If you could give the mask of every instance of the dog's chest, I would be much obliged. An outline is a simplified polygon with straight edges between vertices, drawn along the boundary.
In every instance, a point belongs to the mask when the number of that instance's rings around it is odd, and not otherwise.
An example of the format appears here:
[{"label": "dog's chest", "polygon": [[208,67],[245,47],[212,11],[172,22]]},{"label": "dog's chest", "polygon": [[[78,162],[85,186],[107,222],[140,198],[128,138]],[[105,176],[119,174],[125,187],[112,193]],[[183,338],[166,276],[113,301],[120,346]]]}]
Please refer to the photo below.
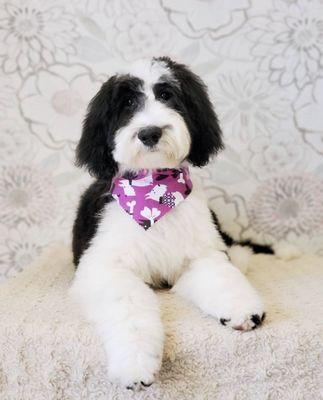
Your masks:
[{"label": "dog's chest", "polygon": [[209,249],[216,247],[223,250],[223,243],[214,227],[204,194],[194,189],[187,198],[147,230],[141,226],[114,201],[106,206],[98,230],[98,235],[106,242],[107,250],[120,255],[120,262],[131,269],[148,283],[157,285],[164,280],[172,285],[191,260],[200,256]]}]

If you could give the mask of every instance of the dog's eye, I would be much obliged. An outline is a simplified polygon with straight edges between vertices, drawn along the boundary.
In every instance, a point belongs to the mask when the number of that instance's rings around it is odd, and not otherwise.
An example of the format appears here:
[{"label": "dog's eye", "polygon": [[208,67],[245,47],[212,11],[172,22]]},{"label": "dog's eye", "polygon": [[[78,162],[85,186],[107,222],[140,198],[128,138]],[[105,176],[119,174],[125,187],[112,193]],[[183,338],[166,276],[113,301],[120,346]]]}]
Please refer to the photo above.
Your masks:
[{"label": "dog's eye", "polygon": [[162,100],[167,101],[172,97],[172,93],[168,91],[163,91],[159,94],[161,95],[159,96]]},{"label": "dog's eye", "polygon": [[132,108],[136,105],[136,99],[133,97],[127,97],[124,101],[123,103],[124,107],[131,109]]}]

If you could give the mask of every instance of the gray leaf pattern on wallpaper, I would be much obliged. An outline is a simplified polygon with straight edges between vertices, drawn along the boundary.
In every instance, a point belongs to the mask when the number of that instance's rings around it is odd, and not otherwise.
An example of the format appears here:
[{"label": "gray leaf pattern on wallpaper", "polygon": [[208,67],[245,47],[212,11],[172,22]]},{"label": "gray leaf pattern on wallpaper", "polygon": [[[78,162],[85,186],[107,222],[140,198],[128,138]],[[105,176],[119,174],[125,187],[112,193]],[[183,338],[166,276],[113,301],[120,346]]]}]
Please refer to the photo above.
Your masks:
[{"label": "gray leaf pattern on wallpaper", "polygon": [[226,149],[201,175],[213,208],[219,210],[225,227],[237,237],[252,238],[264,242],[289,241],[306,250],[323,253],[323,2],[319,0],[242,0],[231,1],[209,0],[73,0],[69,2],[61,0],[4,0],[0,5],[0,218],[0,279],[4,279],[21,270],[39,255],[43,248],[57,241],[69,241],[71,227],[79,195],[91,179],[74,167],[74,149],[80,133],[82,120],[88,103],[105,79],[116,70],[137,59],[165,54],[191,65],[207,84],[225,135]]}]

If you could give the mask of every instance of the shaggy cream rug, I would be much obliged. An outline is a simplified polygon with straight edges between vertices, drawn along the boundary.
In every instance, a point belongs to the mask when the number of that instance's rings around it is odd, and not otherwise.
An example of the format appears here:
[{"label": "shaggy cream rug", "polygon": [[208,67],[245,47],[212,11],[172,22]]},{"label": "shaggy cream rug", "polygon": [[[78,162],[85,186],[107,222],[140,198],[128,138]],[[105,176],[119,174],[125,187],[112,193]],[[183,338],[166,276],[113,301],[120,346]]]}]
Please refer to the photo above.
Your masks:
[{"label": "shaggy cream rug", "polygon": [[0,287],[0,400],[32,400],[145,399],[195,400],[199,399],[244,400],[281,399],[322,399],[323,393],[323,260],[312,256],[305,256],[289,262],[277,260],[274,256],[252,256],[248,273],[249,278],[262,294],[267,304],[267,318],[264,326],[257,330],[244,333],[230,330],[173,295],[163,292],[159,294],[166,331],[166,340],[163,366],[157,381],[144,391],[136,393],[114,386],[107,381],[105,356],[99,339],[91,327],[80,315],[78,309],[67,298],[67,289],[73,276],[73,269],[70,251],[65,248],[58,248],[44,255],[38,263]]}]

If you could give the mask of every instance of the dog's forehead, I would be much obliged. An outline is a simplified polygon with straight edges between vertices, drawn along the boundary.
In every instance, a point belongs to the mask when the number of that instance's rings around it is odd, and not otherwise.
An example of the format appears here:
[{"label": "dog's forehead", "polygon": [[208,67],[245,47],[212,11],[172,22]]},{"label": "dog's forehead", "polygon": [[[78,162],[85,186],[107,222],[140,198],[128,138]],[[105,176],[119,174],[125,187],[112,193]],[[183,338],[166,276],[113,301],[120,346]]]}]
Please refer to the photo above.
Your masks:
[{"label": "dog's forehead", "polygon": [[157,83],[163,80],[174,80],[172,72],[165,61],[159,60],[141,60],[136,62],[130,67],[121,71],[122,74],[126,74],[140,79],[143,83],[146,90],[150,88]]}]

